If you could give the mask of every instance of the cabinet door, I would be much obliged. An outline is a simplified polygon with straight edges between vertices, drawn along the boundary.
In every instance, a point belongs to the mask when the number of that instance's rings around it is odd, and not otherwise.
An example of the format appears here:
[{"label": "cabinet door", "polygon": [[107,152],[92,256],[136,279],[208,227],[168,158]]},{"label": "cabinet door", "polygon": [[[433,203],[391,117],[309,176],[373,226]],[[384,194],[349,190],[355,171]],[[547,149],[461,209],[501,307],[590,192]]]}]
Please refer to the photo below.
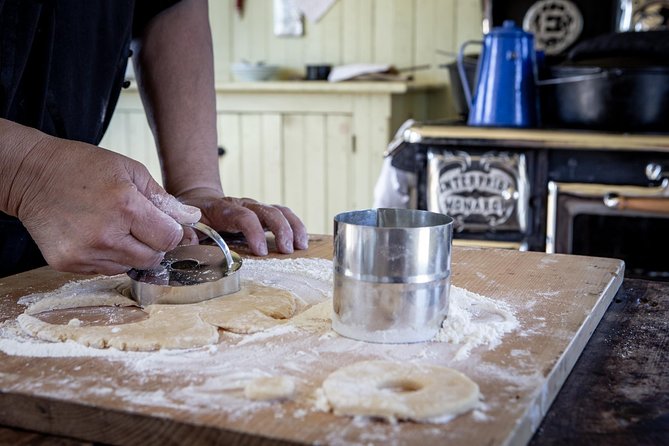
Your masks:
[{"label": "cabinet door", "polygon": [[337,213],[349,209],[351,205],[351,191],[355,184],[351,174],[354,161],[351,116],[344,114],[285,114],[283,121],[283,143],[285,154],[283,166],[285,182],[285,204],[290,207],[302,218],[310,232],[317,233],[331,234],[333,217]]},{"label": "cabinet door", "polygon": [[283,204],[283,183],[281,127],[281,115],[276,113],[218,113],[218,129],[220,145],[225,149],[225,154],[221,156],[219,163],[222,185],[227,196],[246,197],[273,204]]},{"label": "cabinet door", "polygon": [[304,221],[310,232],[331,234],[332,229],[332,218],[337,213],[351,208],[351,191],[354,186],[351,173],[355,155],[352,148],[352,127],[350,115],[317,113],[313,114],[278,113],[227,113],[219,113],[219,141],[226,151],[220,160],[221,179],[226,194],[233,196],[246,196],[263,202],[288,206]]}]

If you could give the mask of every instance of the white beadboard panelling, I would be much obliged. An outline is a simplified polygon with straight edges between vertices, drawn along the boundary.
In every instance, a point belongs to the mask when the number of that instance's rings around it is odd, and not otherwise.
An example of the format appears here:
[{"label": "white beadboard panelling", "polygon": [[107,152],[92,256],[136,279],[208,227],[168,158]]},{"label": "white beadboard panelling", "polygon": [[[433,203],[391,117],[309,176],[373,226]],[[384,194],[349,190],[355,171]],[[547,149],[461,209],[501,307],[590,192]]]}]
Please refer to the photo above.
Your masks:
[{"label": "white beadboard panelling", "polygon": [[284,163],[283,168],[285,181],[284,186],[285,195],[284,198],[284,204],[292,209],[296,214],[302,218],[310,231],[315,231],[310,227],[306,214],[307,206],[304,187],[304,180],[306,173],[307,162],[305,158],[305,151],[303,135],[304,123],[304,119],[303,115],[293,114],[286,114],[283,118],[283,145],[286,149],[284,156]]},{"label": "white beadboard panelling", "polygon": [[342,59],[330,61],[335,65],[340,64],[361,63],[373,61],[374,51],[374,23],[370,20],[373,16],[374,6],[374,0],[338,0],[342,5],[342,24],[341,29],[342,51]]},{"label": "white beadboard panelling", "polygon": [[353,172],[352,131],[352,120],[351,115],[341,115],[333,114],[326,117],[326,157],[325,174],[327,186],[327,203],[325,207],[325,226],[321,233],[332,234],[332,221],[336,214],[350,210],[349,197],[353,186],[352,179]]},{"label": "white beadboard panelling", "polygon": [[414,41],[414,0],[406,0],[380,1],[376,0],[372,18],[374,25],[374,53],[372,62],[393,64],[399,68],[409,67],[414,65],[413,45]]},{"label": "white beadboard panelling", "polygon": [[[262,159],[255,161],[257,163],[263,167],[258,171],[262,178],[262,201],[272,204],[282,204],[283,200],[283,185],[284,181],[283,160],[283,156],[284,150],[282,138],[283,131],[282,126],[282,117],[279,113],[262,114],[262,148],[263,152]],[[254,162],[252,159],[248,162]]]},{"label": "white beadboard panelling", "polygon": [[[306,161],[306,169],[303,173],[304,182],[302,186],[305,191],[304,199],[306,200],[303,204],[305,211],[303,215],[310,226],[312,232],[317,231],[321,234],[325,227],[326,187],[326,178],[324,177],[326,156],[325,115],[319,114],[309,114],[303,116],[303,141],[302,148],[304,157]],[[287,146],[285,150],[291,150]]]},{"label": "white beadboard panelling", "polygon": [[233,37],[232,26],[232,20],[233,16],[228,9],[232,6],[228,1],[213,0],[209,2],[209,18],[212,36],[214,61],[215,78],[221,81],[227,81],[231,80],[231,76],[229,63],[232,58],[232,46],[226,42],[232,42]]},{"label": "white beadboard panelling", "polygon": [[263,177],[262,173],[263,159],[263,138],[261,132],[261,114],[241,114],[241,151],[242,163],[241,170],[237,175],[236,180],[240,182],[242,194],[245,197],[255,198],[264,202],[263,191]]},{"label": "white beadboard panelling", "polygon": [[218,137],[220,145],[225,149],[225,155],[219,158],[219,165],[222,185],[225,194],[229,196],[240,197],[242,192],[239,178],[239,174],[242,170],[241,143],[241,137],[240,133],[241,125],[241,115],[232,113],[219,113],[218,118]]},{"label": "white beadboard panelling", "polygon": [[417,0],[417,5],[415,13],[416,22],[414,48],[415,59],[413,63],[417,66],[428,64],[433,64],[432,68],[428,70],[415,71],[415,80],[448,81],[448,71],[438,66],[450,62],[455,59],[437,53],[437,50],[452,51],[456,45],[455,27],[451,25],[455,17],[455,0]]},{"label": "white beadboard panelling", "polygon": [[446,80],[445,72],[436,66],[447,61],[436,50],[456,51],[463,41],[481,38],[481,0],[339,0],[318,23],[305,22],[305,35],[300,37],[277,37],[272,34],[272,0],[245,1],[245,13],[241,18],[235,9],[235,0],[210,0],[210,17],[214,41],[215,67],[218,81],[230,80],[230,64],[244,59],[255,62],[262,61],[282,66],[283,77],[304,76],[305,64],[326,63],[337,65],[352,63],[389,63],[401,68],[429,63],[434,65],[432,69],[414,73],[417,79],[438,82]]},{"label": "white beadboard panelling", "polygon": [[379,173],[382,162],[382,154],[389,140],[390,98],[385,95],[367,95],[354,98],[354,133],[355,137],[353,179],[352,177],[353,189],[351,196],[353,207],[357,209],[367,208],[371,206],[373,199],[373,188]]},{"label": "white beadboard panelling", "polygon": [[228,12],[233,15],[232,26],[232,42],[226,43],[232,46],[232,60],[228,62],[238,62],[245,59],[253,63],[263,61],[270,63],[275,63],[278,61],[267,59],[270,55],[268,42],[272,35],[272,0],[244,1],[244,14],[240,17],[236,12],[234,8],[234,1],[228,1],[231,5]]},{"label": "white beadboard panelling", "polygon": [[309,37],[304,42],[304,52],[302,56],[303,65],[310,64],[319,64],[330,63],[334,60],[342,60],[342,47],[343,43],[341,38],[332,38],[335,36],[341,36],[342,30],[342,23],[344,19],[342,16],[342,5],[336,3],[319,22],[315,24],[305,19],[305,34]]},{"label": "white beadboard panelling", "polygon": [[482,40],[482,14],[480,2],[472,0],[459,0],[457,3],[455,20],[453,23],[456,33],[455,50],[457,50],[462,43],[468,40]]}]

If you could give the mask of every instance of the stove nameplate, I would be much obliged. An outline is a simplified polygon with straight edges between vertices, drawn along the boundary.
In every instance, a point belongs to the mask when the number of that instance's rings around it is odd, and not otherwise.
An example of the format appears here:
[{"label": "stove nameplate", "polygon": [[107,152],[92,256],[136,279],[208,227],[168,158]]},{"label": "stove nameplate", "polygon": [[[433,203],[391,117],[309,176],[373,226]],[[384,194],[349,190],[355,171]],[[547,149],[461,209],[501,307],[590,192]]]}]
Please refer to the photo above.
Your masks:
[{"label": "stove nameplate", "polygon": [[527,212],[529,188],[525,155],[521,153],[497,152],[489,152],[481,154],[472,154],[461,151],[449,151],[430,148],[428,152],[427,199],[428,210],[446,214],[455,219],[454,229],[459,232],[466,231],[476,232],[487,231],[517,231],[525,233],[527,229]]}]

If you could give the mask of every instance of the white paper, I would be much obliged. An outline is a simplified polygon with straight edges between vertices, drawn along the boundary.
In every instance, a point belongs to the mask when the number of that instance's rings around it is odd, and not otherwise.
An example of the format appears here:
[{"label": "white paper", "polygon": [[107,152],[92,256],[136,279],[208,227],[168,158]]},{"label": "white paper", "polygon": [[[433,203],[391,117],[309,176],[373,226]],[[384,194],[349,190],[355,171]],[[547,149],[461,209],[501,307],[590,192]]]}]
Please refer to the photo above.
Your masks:
[{"label": "white paper", "polygon": [[337,66],[333,68],[328,77],[328,81],[333,82],[343,81],[367,74],[382,73],[388,71],[391,67],[391,65],[385,64],[351,64],[347,65]]},{"label": "white paper", "polygon": [[302,36],[304,32],[302,20],[301,11],[295,6],[295,0],[273,0],[273,16],[274,34],[277,36]]}]

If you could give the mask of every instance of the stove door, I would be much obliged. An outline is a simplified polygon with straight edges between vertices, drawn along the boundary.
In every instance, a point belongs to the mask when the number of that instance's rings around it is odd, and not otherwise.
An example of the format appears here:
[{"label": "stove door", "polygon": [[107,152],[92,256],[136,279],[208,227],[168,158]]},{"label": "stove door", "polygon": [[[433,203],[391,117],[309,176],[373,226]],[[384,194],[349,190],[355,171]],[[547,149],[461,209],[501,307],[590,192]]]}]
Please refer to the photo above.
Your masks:
[{"label": "stove door", "polygon": [[499,152],[489,152],[478,154],[429,148],[427,155],[427,188],[426,193],[428,210],[449,215],[455,220],[454,229],[459,232],[486,232],[509,231],[523,234],[527,232],[528,220],[529,187],[525,155],[521,153]]},{"label": "stove door", "polygon": [[626,186],[615,185],[548,182],[548,199],[546,245],[546,252],[617,258],[626,261],[626,276],[655,280],[669,280],[669,237],[667,230],[669,223],[669,179],[656,187]]}]

